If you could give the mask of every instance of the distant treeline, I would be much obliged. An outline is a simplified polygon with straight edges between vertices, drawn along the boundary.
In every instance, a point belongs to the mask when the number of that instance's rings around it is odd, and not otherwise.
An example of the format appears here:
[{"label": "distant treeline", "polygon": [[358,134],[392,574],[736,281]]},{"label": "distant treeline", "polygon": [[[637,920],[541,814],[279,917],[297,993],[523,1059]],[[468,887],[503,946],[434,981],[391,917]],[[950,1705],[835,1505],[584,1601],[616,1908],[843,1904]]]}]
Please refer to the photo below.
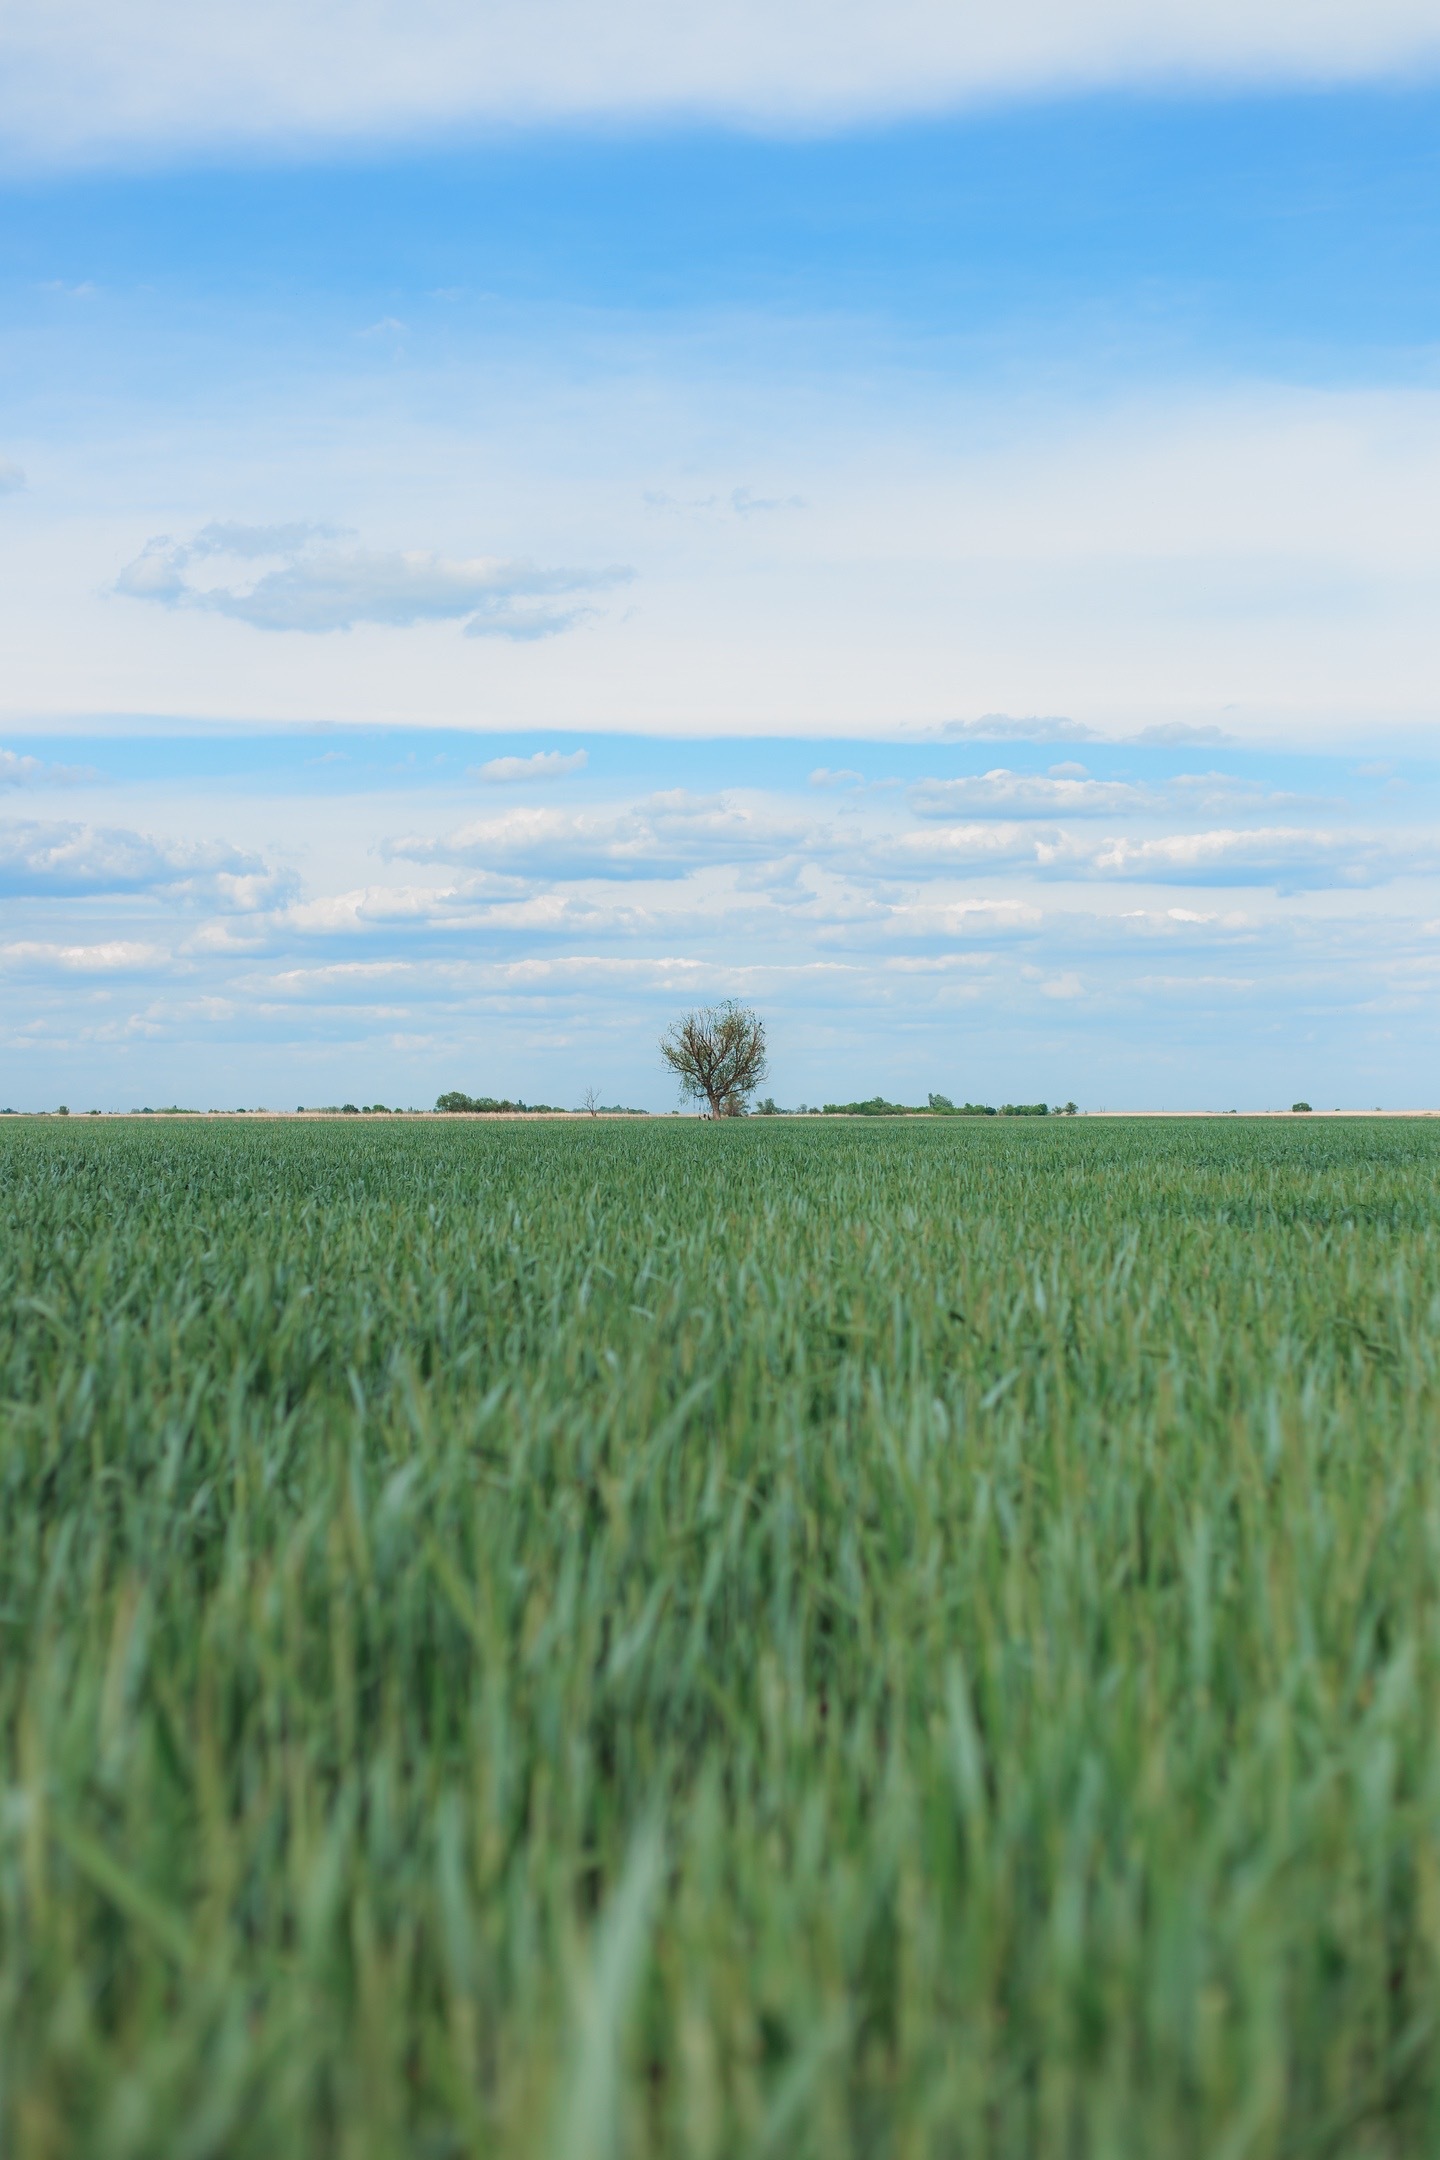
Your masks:
[{"label": "distant treeline", "polygon": [[880,1096],[861,1101],[841,1104],[828,1103],[823,1106],[826,1115],[897,1116],[927,1115],[976,1117],[1015,1116],[1041,1117],[1051,1115],[1075,1114],[1076,1106],[1072,1103],[1052,1108],[1045,1103],[1029,1104],[1004,1104],[998,1107],[972,1103],[956,1104],[943,1095],[931,1094],[926,1104],[912,1106],[891,1102]]},{"label": "distant treeline", "polygon": [[[822,1112],[813,1109],[809,1114],[862,1116],[1029,1117],[1076,1114],[1074,1102],[1050,1107],[1046,1103],[989,1105],[967,1102],[958,1104],[941,1094],[931,1093],[925,1104],[911,1105],[891,1101],[880,1095],[858,1101],[825,1104]],[[439,1094],[434,1105],[437,1112],[469,1115],[566,1114],[562,1106],[524,1100],[470,1095],[458,1089]],[[348,1102],[340,1105],[308,1106],[313,1113],[335,1115],[402,1114],[381,1103],[359,1106]],[[592,1100],[583,1107],[593,1114],[645,1116],[650,1113],[620,1104],[600,1104]],[[763,1116],[789,1115],[767,1097],[752,1113]]]},{"label": "distant treeline", "polygon": [[827,1103],[822,1107],[826,1115],[894,1116],[899,1115],[943,1115],[994,1116],[998,1114],[993,1106],[966,1103],[960,1106],[932,1096],[926,1105],[909,1105],[890,1101],[879,1095],[872,1098],[848,1103]]},{"label": "distant treeline", "polygon": [[[495,1098],[487,1096],[473,1097],[461,1091],[450,1091],[438,1096],[435,1106],[437,1112],[463,1114],[583,1114],[580,1112],[566,1113],[563,1106]],[[619,1104],[607,1105],[592,1101],[582,1107],[588,1114],[647,1116],[648,1112]]]},{"label": "distant treeline", "polygon": [[472,1097],[460,1091],[450,1091],[438,1096],[435,1107],[437,1111],[461,1114],[507,1114],[531,1112],[555,1113],[560,1107],[541,1103],[527,1103],[522,1100],[497,1099],[488,1096]]}]

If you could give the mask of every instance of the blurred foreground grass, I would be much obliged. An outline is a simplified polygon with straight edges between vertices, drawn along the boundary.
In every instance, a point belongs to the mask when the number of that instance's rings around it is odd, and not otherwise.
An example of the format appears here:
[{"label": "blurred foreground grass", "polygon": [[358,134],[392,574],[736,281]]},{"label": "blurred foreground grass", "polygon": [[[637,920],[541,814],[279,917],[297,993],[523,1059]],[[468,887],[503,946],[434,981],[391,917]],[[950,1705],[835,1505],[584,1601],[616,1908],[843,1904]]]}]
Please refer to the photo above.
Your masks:
[{"label": "blurred foreground grass", "polygon": [[1440,1133],[1421,1125],[733,1125],[0,1127],[0,2145],[17,2158],[488,2154],[570,2160],[1411,2155],[1440,2145]]}]

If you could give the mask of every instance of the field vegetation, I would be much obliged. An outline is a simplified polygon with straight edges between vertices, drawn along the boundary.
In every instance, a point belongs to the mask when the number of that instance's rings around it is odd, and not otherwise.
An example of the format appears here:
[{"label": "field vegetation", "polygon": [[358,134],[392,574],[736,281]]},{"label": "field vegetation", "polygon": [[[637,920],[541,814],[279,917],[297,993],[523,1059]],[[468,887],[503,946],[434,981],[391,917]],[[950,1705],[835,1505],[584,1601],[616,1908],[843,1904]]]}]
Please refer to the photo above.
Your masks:
[{"label": "field vegetation", "polygon": [[796,1119],[575,1124],[8,1122],[0,1136],[0,2149],[23,2160],[496,2155],[559,2160],[978,2160],[1418,2155],[1440,2145],[1440,1135],[1424,1124],[1177,1124],[978,1118],[895,1124]]}]

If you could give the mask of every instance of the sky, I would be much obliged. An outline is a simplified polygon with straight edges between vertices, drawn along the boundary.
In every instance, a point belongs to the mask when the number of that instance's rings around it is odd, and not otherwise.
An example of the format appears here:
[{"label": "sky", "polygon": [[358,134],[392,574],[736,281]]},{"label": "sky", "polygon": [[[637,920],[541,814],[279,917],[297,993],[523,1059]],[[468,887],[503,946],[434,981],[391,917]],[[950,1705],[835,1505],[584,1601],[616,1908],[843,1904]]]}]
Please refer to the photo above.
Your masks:
[{"label": "sky", "polygon": [[1440,0],[1138,4],[1133,0],[700,5],[496,0],[217,5],[10,0],[0,48],[0,1108],[432,1103],[439,1091],[673,1107],[655,1042],[678,1012],[736,995],[766,1018],[775,1100],[1076,1100],[1091,1108],[1415,1107],[1440,1102],[1440,740],[1435,727],[1440,636]]}]

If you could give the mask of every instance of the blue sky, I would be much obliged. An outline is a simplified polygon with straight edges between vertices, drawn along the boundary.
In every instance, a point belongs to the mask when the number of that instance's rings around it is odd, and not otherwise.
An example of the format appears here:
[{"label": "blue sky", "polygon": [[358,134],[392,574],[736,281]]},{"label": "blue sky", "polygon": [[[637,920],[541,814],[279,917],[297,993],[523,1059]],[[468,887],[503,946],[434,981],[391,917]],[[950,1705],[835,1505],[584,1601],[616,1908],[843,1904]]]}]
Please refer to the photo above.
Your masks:
[{"label": "blue sky", "polygon": [[1012,33],[964,10],[846,8],[737,10],[719,47],[700,10],[621,8],[605,37],[569,8],[253,9],[243,20],[145,0],[127,43],[83,0],[65,0],[0,28],[0,386],[0,968],[6,981],[0,1102],[431,1101],[440,1088],[670,1106],[653,1040],[678,1007],[739,993],[767,1013],[780,1101],[890,1092],[1180,1107],[1435,1100],[1440,348],[1440,14],[1419,5],[1174,9],[1162,39],[1137,7],[1017,8]]}]

